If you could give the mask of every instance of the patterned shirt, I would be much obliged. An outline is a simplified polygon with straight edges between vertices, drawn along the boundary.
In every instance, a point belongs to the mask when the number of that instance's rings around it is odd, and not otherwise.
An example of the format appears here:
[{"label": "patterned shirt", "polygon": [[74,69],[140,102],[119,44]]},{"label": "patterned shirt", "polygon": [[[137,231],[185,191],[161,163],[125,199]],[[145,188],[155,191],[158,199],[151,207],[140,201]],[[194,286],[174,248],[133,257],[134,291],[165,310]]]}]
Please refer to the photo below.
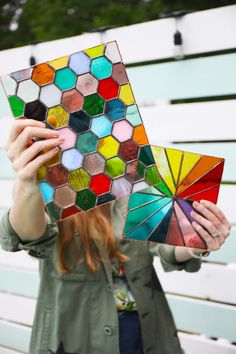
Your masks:
[{"label": "patterned shirt", "polygon": [[121,264],[117,267],[113,266],[113,270],[114,294],[117,310],[122,311],[132,311],[137,309],[135,301],[132,294],[126,278],[124,267]]}]

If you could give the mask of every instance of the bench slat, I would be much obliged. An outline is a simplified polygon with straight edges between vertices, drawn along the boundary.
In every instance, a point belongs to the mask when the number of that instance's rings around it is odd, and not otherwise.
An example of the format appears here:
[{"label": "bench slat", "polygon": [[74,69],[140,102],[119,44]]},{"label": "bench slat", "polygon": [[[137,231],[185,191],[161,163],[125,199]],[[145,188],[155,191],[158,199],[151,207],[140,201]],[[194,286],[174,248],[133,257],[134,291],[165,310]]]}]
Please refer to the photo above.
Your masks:
[{"label": "bench slat", "polygon": [[236,305],[236,288],[235,283],[231,280],[236,278],[236,263],[234,268],[226,265],[203,263],[201,269],[195,273],[190,273],[183,271],[164,272],[158,257],[155,257],[154,263],[156,271],[165,291],[171,293],[190,296],[222,302],[230,303]]},{"label": "bench slat", "polygon": [[37,297],[39,285],[39,276],[38,272],[11,268],[0,266],[0,291],[7,292],[33,298]]},{"label": "bench slat", "polygon": [[157,100],[177,100],[219,96],[226,95],[234,95],[236,91],[236,66],[235,68],[236,56],[235,52],[230,54],[225,54],[199,58],[155,64],[137,67],[128,68],[128,75],[134,91],[135,98],[139,104],[159,102]]},{"label": "bench slat", "polygon": [[[150,142],[155,144],[161,141],[197,141],[228,140],[235,140],[235,132],[234,130],[235,122],[236,100],[223,100],[221,101],[216,101],[200,103],[176,104],[159,104],[152,106],[140,106],[140,110],[145,126]],[[222,122],[224,122],[224,129],[222,129]]]},{"label": "bench slat", "polygon": [[235,354],[236,352],[236,345],[233,345],[224,341],[218,341],[212,340],[204,336],[200,335],[193,335],[185,333],[179,332],[178,335],[179,336],[182,348],[184,349],[186,354],[197,354],[201,353],[210,354]]},{"label": "bench slat", "polygon": [[236,321],[236,306],[225,305],[217,303],[183,297],[175,295],[167,294],[167,298],[175,320],[178,330],[204,334],[209,337],[224,338],[235,343],[236,339],[235,325]]},{"label": "bench slat", "polygon": [[224,244],[225,245],[222,245],[220,250],[216,252],[211,252],[211,254],[205,259],[208,261],[224,263],[236,263],[236,251],[235,253],[236,247],[236,227],[232,227],[230,234],[230,236]]},{"label": "bench slat", "polygon": [[5,347],[1,347],[0,345],[0,354],[19,354],[21,353],[17,351],[17,352],[12,350]]},{"label": "bench slat", "polygon": [[0,345],[5,346],[14,350],[20,351],[21,352],[28,353],[31,332],[31,328],[24,326],[15,324],[2,320],[0,320]]},{"label": "bench slat", "polygon": [[36,299],[26,298],[19,296],[4,293],[0,293],[0,318],[13,322],[24,325],[28,326],[32,326],[36,305]]}]

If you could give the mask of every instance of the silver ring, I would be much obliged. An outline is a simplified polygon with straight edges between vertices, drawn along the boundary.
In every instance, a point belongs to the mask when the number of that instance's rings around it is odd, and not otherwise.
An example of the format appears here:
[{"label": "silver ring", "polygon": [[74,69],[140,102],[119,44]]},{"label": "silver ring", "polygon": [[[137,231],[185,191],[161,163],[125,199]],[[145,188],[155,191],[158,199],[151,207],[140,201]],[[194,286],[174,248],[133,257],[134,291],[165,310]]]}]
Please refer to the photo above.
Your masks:
[{"label": "silver ring", "polygon": [[219,237],[220,235],[219,231],[217,231],[211,235],[214,237]]}]

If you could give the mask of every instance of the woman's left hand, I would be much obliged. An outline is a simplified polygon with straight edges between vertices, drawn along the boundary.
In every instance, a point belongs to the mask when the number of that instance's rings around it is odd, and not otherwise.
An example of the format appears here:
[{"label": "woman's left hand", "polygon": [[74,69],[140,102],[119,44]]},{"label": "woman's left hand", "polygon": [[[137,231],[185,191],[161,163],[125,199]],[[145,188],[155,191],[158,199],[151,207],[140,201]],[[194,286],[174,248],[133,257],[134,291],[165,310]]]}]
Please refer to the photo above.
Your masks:
[{"label": "woman's left hand", "polygon": [[218,250],[225,241],[225,240],[230,234],[231,225],[223,213],[218,207],[218,206],[211,202],[206,200],[202,200],[199,202],[195,201],[192,205],[198,213],[194,211],[191,212],[191,216],[197,221],[192,221],[192,225],[195,229],[205,241],[207,245],[208,251],[214,251]]}]

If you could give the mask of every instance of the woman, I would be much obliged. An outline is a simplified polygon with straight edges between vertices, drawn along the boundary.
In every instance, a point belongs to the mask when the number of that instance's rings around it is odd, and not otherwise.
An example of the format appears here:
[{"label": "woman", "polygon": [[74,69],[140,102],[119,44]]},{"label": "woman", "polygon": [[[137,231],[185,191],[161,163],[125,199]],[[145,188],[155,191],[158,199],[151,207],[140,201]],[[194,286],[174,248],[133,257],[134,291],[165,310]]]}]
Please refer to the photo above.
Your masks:
[{"label": "woman", "polygon": [[[4,215],[0,226],[1,246],[8,251],[29,250],[29,254],[40,259],[40,271],[41,279],[30,347],[30,354],[62,353],[91,354],[182,354],[173,319],[161,286],[152,265],[153,255],[159,255],[165,271],[180,270],[184,269],[189,272],[199,271],[201,250],[196,250],[191,255],[187,248],[160,245],[144,242],[127,241],[121,239],[127,200],[124,198],[86,213],[77,214],[57,224],[49,222],[36,181],[37,169],[55,155],[63,139],[54,131],[47,129],[44,123],[29,119],[15,121],[12,127],[6,149],[18,177],[14,201],[9,212]],[[192,204],[202,216],[192,213],[195,221],[193,225],[206,242],[209,251],[218,250],[229,234],[230,224],[216,205],[206,201]]]}]

